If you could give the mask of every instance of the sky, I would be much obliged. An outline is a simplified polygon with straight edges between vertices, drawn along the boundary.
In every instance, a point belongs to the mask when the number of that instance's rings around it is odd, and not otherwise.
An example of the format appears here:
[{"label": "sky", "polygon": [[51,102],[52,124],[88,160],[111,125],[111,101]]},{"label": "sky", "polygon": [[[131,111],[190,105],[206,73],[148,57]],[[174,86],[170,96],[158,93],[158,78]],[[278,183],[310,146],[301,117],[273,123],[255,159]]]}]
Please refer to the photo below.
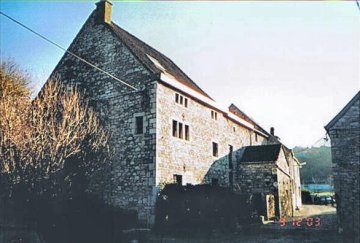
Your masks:
[{"label": "sky", "polygon": [[[319,139],[325,136],[324,126],[335,116],[360,89],[360,12],[354,1],[340,2],[336,1],[274,2],[164,2],[118,2],[114,1],[112,20],[120,26],[155,48],[170,58],[206,92],[220,104],[224,106],[235,104],[268,131],[273,127],[283,143],[289,147],[319,145]],[[42,34],[63,47],[67,48],[94,8],[95,1],[24,1],[0,1],[0,10]],[[0,52],[2,60],[11,58],[30,73],[33,81],[32,86],[35,91],[40,89],[62,56],[63,52],[0,15]]]}]

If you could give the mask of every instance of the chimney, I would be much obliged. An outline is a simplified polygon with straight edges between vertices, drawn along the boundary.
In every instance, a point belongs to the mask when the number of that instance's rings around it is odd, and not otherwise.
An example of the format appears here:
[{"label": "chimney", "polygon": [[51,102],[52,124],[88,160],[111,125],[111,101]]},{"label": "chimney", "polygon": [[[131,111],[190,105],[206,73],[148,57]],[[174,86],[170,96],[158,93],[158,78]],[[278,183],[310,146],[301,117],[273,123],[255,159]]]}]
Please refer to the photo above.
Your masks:
[{"label": "chimney", "polygon": [[271,127],[270,129],[270,133],[272,136],[276,136],[274,134],[274,127]]},{"label": "chimney", "polygon": [[97,15],[97,19],[98,23],[104,23],[111,24],[111,20],[112,4],[110,1],[106,0],[100,0],[100,1],[96,3],[97,9],[96,7]]}]

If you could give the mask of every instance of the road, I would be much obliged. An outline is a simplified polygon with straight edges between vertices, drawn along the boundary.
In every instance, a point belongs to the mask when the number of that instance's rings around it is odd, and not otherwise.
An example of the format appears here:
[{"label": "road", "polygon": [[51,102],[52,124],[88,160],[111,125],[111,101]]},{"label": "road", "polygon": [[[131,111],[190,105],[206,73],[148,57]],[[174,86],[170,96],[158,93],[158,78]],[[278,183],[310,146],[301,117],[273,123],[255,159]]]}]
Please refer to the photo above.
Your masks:
[{"label": "road", "polygon": [[339,243],[344,242],[337,233],[336,216],[336,212],[335,207],[319,205],[304,205],[301,210],[296,212],[293,218],[290,218],[285,221],[267,222],[263,226],[255,225],[243,228],[234,233],[223,233],[201,234],[194,236],[183,235],[180,237],[166,237],[157,235],[153,235],[148,242],[155,243],[231,243],[235,242],[256,243],[312,243],[318,243],[323,242],[332,243]]}]

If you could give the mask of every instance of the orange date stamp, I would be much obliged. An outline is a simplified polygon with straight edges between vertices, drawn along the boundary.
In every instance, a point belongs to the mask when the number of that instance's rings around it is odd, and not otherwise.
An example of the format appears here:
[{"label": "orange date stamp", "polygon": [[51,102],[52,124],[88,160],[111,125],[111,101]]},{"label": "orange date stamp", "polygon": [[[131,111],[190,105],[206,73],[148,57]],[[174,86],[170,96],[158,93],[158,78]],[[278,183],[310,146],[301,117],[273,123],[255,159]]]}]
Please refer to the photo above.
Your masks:
[{"label": "orange date stamp", "polygon": [[320,227],[321,225],[321,219],[318,217],[309,217],[305,218],[298,218],[290,220],[287,221],[286,218],[280,218],[279,223],[282,228],[288,224],[290,224],[294,227],[299,227],[303,226],[312,227]]}]

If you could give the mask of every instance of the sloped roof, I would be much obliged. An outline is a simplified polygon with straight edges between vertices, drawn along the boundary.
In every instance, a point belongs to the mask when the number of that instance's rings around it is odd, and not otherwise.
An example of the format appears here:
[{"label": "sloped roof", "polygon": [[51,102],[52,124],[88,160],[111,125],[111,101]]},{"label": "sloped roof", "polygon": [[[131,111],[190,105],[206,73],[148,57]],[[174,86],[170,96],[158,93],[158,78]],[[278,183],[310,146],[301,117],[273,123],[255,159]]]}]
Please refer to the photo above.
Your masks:
[{"label": "sloped roof", "polygon": [[231,104],[228,109],[229,109],[230,112],[244,120],[254,125],[255,128],[265,134],[269,136],[271,135],[264,129],[259,125],[251,118],[236,106],[233,104]]},{"label": "sloped roof", "polygon": [[249,146],[245,147],[242,156],[239,160],[239,162],[258,162],[275,161],[277,160],[282,146],[281,144],[274,144],[272,145],[271,145]]},{"label": "sloped roof", "polygon": [[360,99],[360,90],[349,102],[332,120],[325,126],[325,128],[327,131],[347,112],[354,103]]},{"label": "sloped roof", "polygon": [[138,59],[142,64],[155,74],[159,74],[164,71],[150,59],[149,56],[154,59],[164,68],[166,72],[173,76],[176,80],[184,85],[213,100],[208,94],[207,94],[193,81],[175,64],[167,57],[161,53],[139,39],[126,31],[117,25],[113,22],[108,25],[115,34],[130,50]]}]

